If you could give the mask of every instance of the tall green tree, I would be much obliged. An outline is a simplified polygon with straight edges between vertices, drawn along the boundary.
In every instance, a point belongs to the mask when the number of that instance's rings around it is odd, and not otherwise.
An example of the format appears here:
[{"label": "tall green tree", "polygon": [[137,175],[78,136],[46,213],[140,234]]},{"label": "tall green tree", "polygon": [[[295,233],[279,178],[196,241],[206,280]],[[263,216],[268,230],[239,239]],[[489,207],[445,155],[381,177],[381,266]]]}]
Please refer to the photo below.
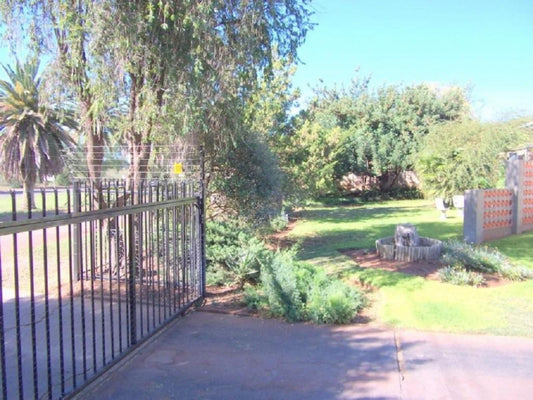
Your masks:
[{"label": "tall green tree", "polygon": [[119,126],[122,138],[128,143],[132,161],[131,178],[136,181],[145,177],[153,143],[170,143],[177,132],[188,134],[188,142],[205,146],[211,166],[218,164],[222,148],[241,146],[245,141],[239,136],[243,129],[243,104],[253,91],[258,79],[270,73],[273,49],[277,49],[281,57],[294,56],[310,25],[309,0],[279,0],[275,1],[253,0],[224,1],[178,0],[105,0],[96,2],[88,0],[2,0],[3,19],[16,29],[27,25],[38,48],[53,55],[60,77],[77,99],[88,148],[87,156],[92,179],[98,180],[102,154],[94,151],[104,144],[104,127],[108,122],[111,105],[121,119]]},{"label": "tall green tree", "polygon": [[74,144],[69,134],[76,126],[71,114],[65,110],[61,111],[44,104],[40,95],[41,81],[37,76],[38,72],[38,63],[34,61],[29,61],[23,64],[17,63],[14,69],[8,66],[3,66],[9,80],[0,80],[0,163],[3,174],[7,179],[19,179],[23,182],[24,194],[24,199],[30,201],[29,205],[34,208],[33,191],[37,179],[43,180],[47,177],[59,174],[63,168],[63,150]]},{"label": "tall green tree", "polygon": [[468,120],[433,126],[423,141],[416,165],[416,170],[422,181],[422,188],[428,196],[441,197],[450,200],[453,195],[462,194],[468,189],[479,189],[495,187],[503,177],[504,163],[507,151],[528,140],[528,132],[521,126],[514,123],[484,123]]},{"label": "tall green tree", "polygon": [[[423,84],[409,87],[385,86],[373,91],[369,89],[369,78],[359,78],[354,80],[352,86],[347,89],[335,89],[322,88],[317,91],[317,96],[305,113],[306,120],[313,124],[319,125],[324,137],[331,135],[334,140],[329,142],[331,147],[328,152],[330,159],[328,163],[333,169],[321,168],[315,171],[323,182],[331,182],[333,187],[347,173],[377,177],[381,183],[382,189],[386,189],[386,185],[396,180],[402,172],[413,169],[421,142],[433,125],[464,118],[469,115],[469,107],[466,95],[461,88],[451,88],[445,91],[438,91]],[[292,139],[295,145],[307,136],[306,128],[296,132]],[[314,157],[324,158],[319,154],[327,148],[316,148]],[[312,144],[308,149],[313,150]]]},{"label": "tall green tree", "polygon": [[391,176],[394,180],[402,171],[413,169],[421,141],[428,133],[432,125],[465,117],[469,111],[468,103],[463,91],[459,88],[453,88],[443,93],[439,93],[425,85],[419,85],[405,88],[390,86],[378,89],[375,93],[366,93],[356,99],[347,117],[353,122],[347,127],[337,171],[338,175],[348,172],[361,172],[380,177],[384,183]]}]

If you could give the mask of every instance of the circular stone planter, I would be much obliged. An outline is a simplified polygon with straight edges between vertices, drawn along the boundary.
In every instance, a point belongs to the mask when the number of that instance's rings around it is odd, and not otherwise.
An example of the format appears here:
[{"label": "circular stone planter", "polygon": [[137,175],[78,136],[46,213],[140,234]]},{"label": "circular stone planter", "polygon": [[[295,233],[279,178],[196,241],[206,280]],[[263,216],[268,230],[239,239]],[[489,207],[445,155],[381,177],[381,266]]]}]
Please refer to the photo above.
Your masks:
[{"label": "circular stone planter", "polygon": [[381,238],[376,241],[376,249],[380,258],[388,260],[407,261],[428,260],[439,259],[442,249],[442,242],[439,240],[423,237],[419,237],[419,246],[407,246],[395,245],[395,239],[392,237]]}]

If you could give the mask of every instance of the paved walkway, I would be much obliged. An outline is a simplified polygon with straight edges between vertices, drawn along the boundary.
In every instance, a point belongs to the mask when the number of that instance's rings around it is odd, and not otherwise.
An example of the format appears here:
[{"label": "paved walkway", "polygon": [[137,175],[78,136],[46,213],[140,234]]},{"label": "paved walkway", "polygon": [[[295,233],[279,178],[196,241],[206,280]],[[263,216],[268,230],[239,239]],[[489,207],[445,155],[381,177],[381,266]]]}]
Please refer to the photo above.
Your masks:
[{"label": "paved walkway", "polygon": [[279,321],[209,313],[195,312],[177,321],[125,362],[79,396],[85,399],[305,399],[502,399],[527,399],[533,392],[533,339],[437,334],[433,333],[389,330],[370,325],[330,326],[317,326],[309,324],[289,324]]}]

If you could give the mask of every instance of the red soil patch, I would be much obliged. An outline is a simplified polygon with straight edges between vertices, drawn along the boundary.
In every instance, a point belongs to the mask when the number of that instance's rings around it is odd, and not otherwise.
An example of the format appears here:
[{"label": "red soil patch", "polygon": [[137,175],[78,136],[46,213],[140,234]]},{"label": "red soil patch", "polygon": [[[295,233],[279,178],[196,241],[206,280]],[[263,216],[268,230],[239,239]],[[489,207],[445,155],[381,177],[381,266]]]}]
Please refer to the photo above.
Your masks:
[{"label": "red soil patch", "polygon": [[276,232],[270,235],[266,239],[266,243],[270,250],[285,249],[290,248],[296,242],[288,237],[290,233],[294,228],[298,220],[298,217],[291,216],[285,229],[279,232]]},{"label": "red soil patch", "polygon": [[197,309],[200,311],[238,315],[243,315],[248,316],[257,315],[257,313],[249,310],[243,301],[243,291],[236,287],[226,287],[208,286],[206,289],[206,295],[203,305]]},{"label": "red soil patch", "polygon": [[[349,257],[362,268],[375,268],[390,271],[399,272],[415,276],[420,276],[426,279],[439,281],[437,271],[445,266],[438,260],[423,260],[411,262],[405,262],[393,260],[384,260],[379,257],[375,251],[364,249],[345,249],[339,251]],[[501,286],[510,283],[510,281],[493,274],[483,274],[485,281],[484,287],[490,287]]]}]

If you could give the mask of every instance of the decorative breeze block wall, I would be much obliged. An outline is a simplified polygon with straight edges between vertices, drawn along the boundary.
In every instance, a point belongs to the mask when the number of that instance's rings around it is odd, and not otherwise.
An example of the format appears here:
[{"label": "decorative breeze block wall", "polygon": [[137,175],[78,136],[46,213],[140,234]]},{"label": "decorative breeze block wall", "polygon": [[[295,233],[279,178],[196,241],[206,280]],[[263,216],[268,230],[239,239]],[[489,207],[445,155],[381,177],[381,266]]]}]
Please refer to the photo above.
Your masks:
[{"label": "decorative breeze block wall", "polygon": [[484,230],[499,230],[503,228],[512,229],[513,203],[513,192],[509,189],[490,189],[488,190],[484,190],[483,213],[483,220],[482,225]]},{"label": "decorative breeze block wall", "polygon": [[469,243],[479,243],[508,236],[512,234],[519,234],[525,231],[533,230],[533,161],[520,159],[508,160],[507,166],[506,189],[466,190],[465,195],[464,222],[463,228],[464,240]]},{"label": "decorative breeze block wall", "polygon": [[522,196],[522,222],[523,230],[533,230],[533,161],[529,161],[524,163],[524,172]]}]

